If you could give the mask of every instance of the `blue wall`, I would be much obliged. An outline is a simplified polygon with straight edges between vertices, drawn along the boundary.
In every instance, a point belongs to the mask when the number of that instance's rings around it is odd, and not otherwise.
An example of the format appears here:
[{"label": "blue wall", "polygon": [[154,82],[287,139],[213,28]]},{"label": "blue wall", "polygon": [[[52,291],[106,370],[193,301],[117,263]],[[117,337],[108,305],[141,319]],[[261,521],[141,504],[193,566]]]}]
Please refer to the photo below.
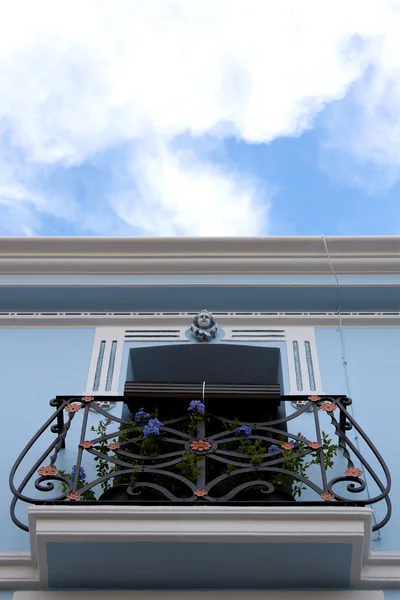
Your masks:
[{"label": "blue wall", "polygon": [[[353,399],[354,416],[381,452],[391,471],[393,479],[392,498],[394,509],[391,521],[375,539],[373,549],[383,551],[400,550],[398,534],[400,525],[400,473],[398,469],[398,430],[400,422],[400,404],[399,400],[400,380],[400,329],[380,328],[344,328],[343,333],[344,354],[347,363],[348,391],[342,357],[343,353],[339,330],[332,328],[316,328],[316,335],[324,392],[335,394],[348,393]],[[7,481],[11,465],[22,448],[50,414],[49,400],[56,394],[82,394],[85,388],[94,334],[94,330],[90,328],[4,328],[0,330],[1,401],[3,422],[12,426],[1,428],[0,437],[3,449],[7,449],[0,464],[0,475],[3,481]],[[0,500],[0,551],[28,551],[28,537],[11,523],[8,513],[11,495],[6,488]],[[125,343],[120,380],[120,392],[122,392],[128,366],[129,348],[154,344]],[[281,348],[284,388],[288,392],[287,358],[285,346],[279,342],[274,344],[262,343],[254,345],[269,345]],[[67,449],[63,459],[69,467],[75,453]]]},{"label": "blue wall", "polygon": [[[89,328],[0,328],[0,358],[1,380],[0,394],[1,412],[3,425],[0,430],[0,439],[2,451],[2,459],[0,463],[0,480],[4,483],[0,500],[0,551],[29,551],[28,535],[14,525],[9,516],[11,493],[6,485],[11,467],[20,451],[54,410],[49,405],[49,400],[57,395],[68,394],[82,394],[85,390],[95,329]],[[20,502],[21,509],[19,513],[25,520],[27,505]],[[46,440],[55,438],[47,436]]]},{"label": "blue wall", "polygon": [[[389,468],[392,478],[392,488],[391,497],[393,505],[393,514],[390,522],[382,529],[380,534],[374,534],[373,551],[400,551],[400,490],[399,447],[398,443],[400,420],[400,328],[346,328],[342,329],[343,346],[339,329],[323,328],[316,329],[317,346],[324,392],[328,394],[348,394],[353,400],[352,411],[355,419],[371,439],[381,453]],[[383,510],[376,507],[376,514],[378,518],[383,514]],[[374,485],[370,479],[369,484]]]}]

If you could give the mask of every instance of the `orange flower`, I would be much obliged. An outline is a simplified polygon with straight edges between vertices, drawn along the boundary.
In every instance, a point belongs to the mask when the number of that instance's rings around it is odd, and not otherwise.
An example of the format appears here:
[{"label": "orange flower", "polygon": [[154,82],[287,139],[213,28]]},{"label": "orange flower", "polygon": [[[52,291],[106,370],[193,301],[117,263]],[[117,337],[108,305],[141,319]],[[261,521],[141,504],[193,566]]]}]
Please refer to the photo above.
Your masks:
[{"label": "orange flower", "polygon": [[190,443],[190,448],[195,451],[200,452],[206,451],[210,449],[212,445],[210,442],[202,440],[195,440]]},{"label": "orange flower", "polygon": [[81,410],[81,406],[80,405],[76,403],[74,403],[67,405],[65,408],[66,411],[70,413],[74,413],[79,411]]},{"label": "orange flower", "polygon": [[74,501],[80,498],[80,494],[76,492],[70,492],[67,496],[68,499]]},{"label": "orange flower", "polygon": [[56,474],[56,468],[52,466],[42,466],[37,472],[38,474],[42,476],[52,476]]},{"label": "orange flower", "polygon": [[285,442],[281,444],[281,447],[285,450],[290,450],[294,448],[294,444],[293,444],[289,442]]},{"label": "orange flower", "polygon": [[91,441],[86,440],[78,444],[83,448],[88,449],[92,447],[93,447],[94,443]]},{"label": "orange flower", "polygon": [[321,498],[327,502],[328,502],[334,499],[334,495],[331,493],[328,492],[321,494]]},{"label": "orange flower", "polygon": [[321,398],[317,395],[312,395],[308,397],[308,401],[309,400],[313,402],[316,402],[320,400]]},{"label": "orange flower", "polygon": [[316,442],[310,442],[309,441],[308,446],[314,450],[316,450],[322,448],[322,445],[320,443]]},{"label": "orange flower", "polygon": [[331,412],[335,411],[337,407],[336,404],[330,402],[326,402],[328,403],[325,403],[320,406],[321,410],[325,411],[326,412]]},{"label": "orange flower", "polygon": [[111,443],[107,445],[107,448],[111,450],[115,450],[120,448],[120,445],[117,443]]},{"label": "orange flower", "polygon": [[345,474],[350,477],[358,477],[362,475],[362,470],[358,468],[352,467],[345,469]]},{"label": "orange flower", "polygon": [[208,492],[206,490],[202,489],[197,489],[199,490],[194,491],[194,495],[198,497],[203,497],[208,495]]},{"label": "orange flower", "polygon": [[82,396],[82,401],[88,403],[92,402],[94,399],[94,397],[92,396],[84,396],[83,398]]}]

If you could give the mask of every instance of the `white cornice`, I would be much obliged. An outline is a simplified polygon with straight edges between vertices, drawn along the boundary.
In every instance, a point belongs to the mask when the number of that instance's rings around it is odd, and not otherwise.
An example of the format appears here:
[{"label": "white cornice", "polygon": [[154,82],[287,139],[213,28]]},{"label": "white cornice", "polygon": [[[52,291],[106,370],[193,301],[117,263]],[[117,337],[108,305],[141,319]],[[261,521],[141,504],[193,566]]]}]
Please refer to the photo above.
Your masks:
[{"label": "white cornice", "polygon": [[[116,274],[233,274],[333,274],[322,237],[207,238],[27,238],[0,238],[0,274]],[[400,237],[378,237],[325,237],[332,263],[337,274],[400,274]]]}]

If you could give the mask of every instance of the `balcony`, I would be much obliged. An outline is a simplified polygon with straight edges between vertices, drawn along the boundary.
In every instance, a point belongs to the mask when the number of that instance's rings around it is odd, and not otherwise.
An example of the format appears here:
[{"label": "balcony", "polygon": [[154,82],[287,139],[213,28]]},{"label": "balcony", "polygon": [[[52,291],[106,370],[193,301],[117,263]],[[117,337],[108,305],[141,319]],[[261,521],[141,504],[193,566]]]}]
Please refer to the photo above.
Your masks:
[{"label": "balcony", "polygon": [[[279,386],[261,385],[127,383],[124,397],[84,397],[58,396],[50,402],[53,412],[19,456],[9,477],[13,497],[10,515],[17,526],[31,533],[32,552],[43,566],[43,575],[53,587],[100,587],[107,584],[99,570],[89,573],[79,567],[89,551],[92,565],[107,555],[107,573],[120,573],[120,587],[185,587],[188,581],[195,587],[225,587],[227,576],[232,587],[315,586],[336,587],[360,586],[362,567],[368,557],[371,531],[382,528],[390,519],[390,475],[382,457],[352,416],[350,399],[342,396],[280,396]],[[60,556],[76,565],[72,581],[58,569]],[[31,505],[27,524],[16,514],[18,501]],[[195,561],[201,557],[203,574],[188,577]],[[124,410],[110,409],[103,403],[124,403]],[[159,569],[155,585],[151,565],[169,564]],[[294,560],[288,579],[285,556]],[[384,506],[376,510],[374,520],[370,506]],[[310,551],[313,556],[313,572],[309,568]],[[229,573],[224,571],[224,562],[229,561]],[[335,560],[336,570],[327,568]]]}]

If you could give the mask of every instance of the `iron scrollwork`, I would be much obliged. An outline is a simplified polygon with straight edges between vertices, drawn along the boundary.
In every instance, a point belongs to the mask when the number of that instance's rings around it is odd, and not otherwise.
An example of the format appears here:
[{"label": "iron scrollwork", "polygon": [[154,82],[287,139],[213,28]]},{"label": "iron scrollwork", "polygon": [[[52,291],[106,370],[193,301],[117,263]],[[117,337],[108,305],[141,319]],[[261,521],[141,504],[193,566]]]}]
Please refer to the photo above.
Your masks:
[{"label": "iron scrollwork", "polygon": [[[30,504],[72,504],[82,500],[92,504],[110,503],[157,504],[164,503],[187,504],[279,504],[290,502],[315,505],[330,502],[348,505],[372,505],[381,501],[386,502],[386,514],[373,530],[379,529],[387,523],[391,515],[389,471],[381,455],[350,413],[351,399],[340,396],[298,396],[294,400],[301,400],[297,410],[281,418],[271,418],[265,403],[254,401],[233,404],[228,401],[192,401],[188,406],[180,401],[157,405],[154,399],[144,406],[138,406],[131,418],[121,418],[103,409],[100,398],[63,396],[53,399],[49,404],[55,410],[23,450],[13,466],[10,476],[10,487],[13,494],[11,517],[17,526],[27,531],[28,527],[16,517],[15,510],[18,500]],[[20,484],[15,483],[21,466],[45,431],[51,431],[55,437],[22,478]],[[59,468],[66,441],[70,452],[75,443],[76,455],[72,471],[67,473]],[[292,431],[302,417],[313,421],[313,433],[306,436]],[[381,478],[361,451],[353,435],[354,431],[381,470]],[[99,415],[99,427],[93,431],[88,425],[89,414],[93,422],[93,412]],[[281,396],[281,402],[291,404],[294,396]],[[123,402],[123,397],[106,397],[111,402]],[[330,425],[335,447],[325,431]],[[307,493],[307,500],[296,499],[304,489]],[[80,421],[80,429],[74,428],[77,413]],[[371,495],[366,482],[377,491]],[[32,487],[39,493],[33,495]]]}]

